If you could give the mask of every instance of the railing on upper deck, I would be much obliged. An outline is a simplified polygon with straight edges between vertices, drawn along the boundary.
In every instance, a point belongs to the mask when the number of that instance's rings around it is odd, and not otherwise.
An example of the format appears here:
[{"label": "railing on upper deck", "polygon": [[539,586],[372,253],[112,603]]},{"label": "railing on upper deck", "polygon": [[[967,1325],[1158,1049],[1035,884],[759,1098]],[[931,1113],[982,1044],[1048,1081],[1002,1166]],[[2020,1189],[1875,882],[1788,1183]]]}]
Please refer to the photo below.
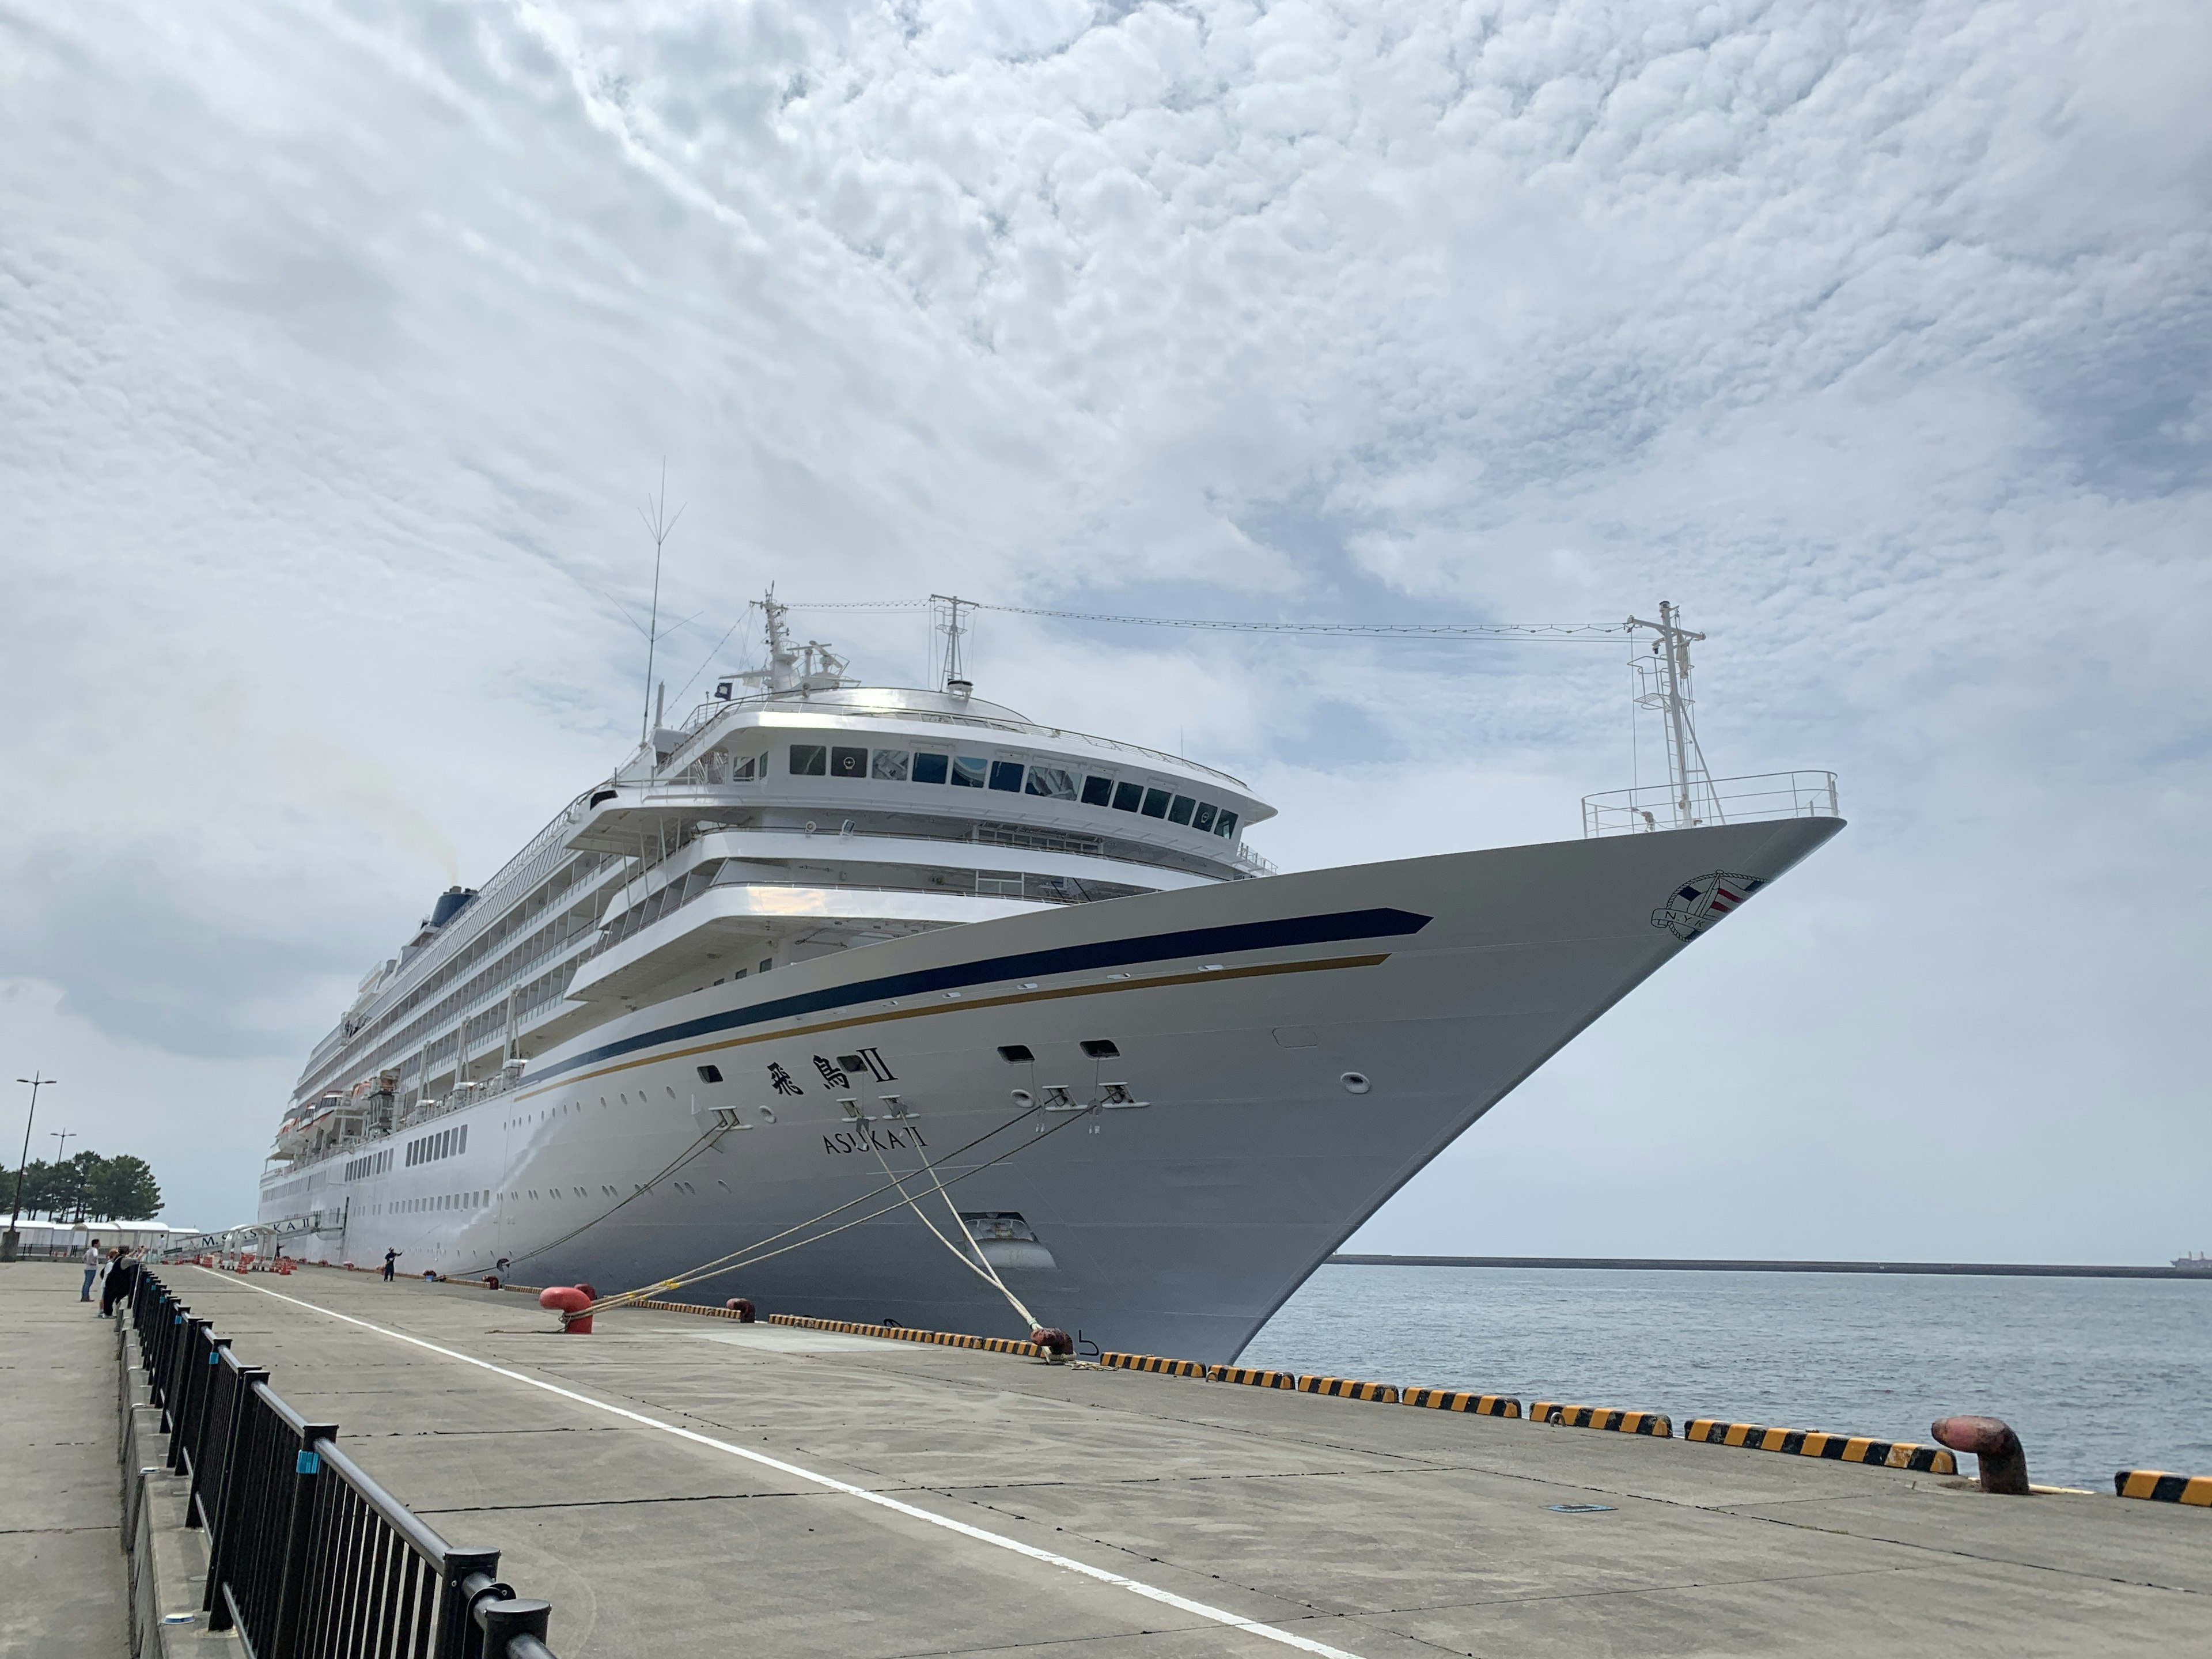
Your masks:
[{"label": "railing on upper deck", "polygon": [[168,1468],[189,1480],[185,1525],[205,1532],[209,1561],[202,1606],[214,1631],[235,1629],[256,1659],[369,1659],[404,1654],[417,1659],[554,1659],[545,1644],[550,1604],[520,1599],[496,1577],[500,1552],[455,1548],[339,1451],[337,1424],[308,1423],[268,1386],[266,1370],[240,1364],[230,1346],[142,1265],[131,1293],[131,1311],[151,1396],[171,1437]]},{"label": "railing on upper deck", "polygon": [[[688,742],[720,714],[737,708],[772,708],[828,716],[851,715],[923,722],[1003,732],[1053,742],[1077,744],[1112,753],[1138,756],[1167,767],[1204,773],[1245,790],[1249,787],[1242,780],[1218,769],[1136,744],[1072,730],[981,714],[856,703],[816,703],[786,694],[728,700],[710,700],[696,706],[681,726]],[[673,769],[679,775],[687,767]]]},{"label": "railing on upper deck", "polygon": [[1674,784],[1660,784],[1587,796],[1582,800],[1585,837],[1655,832],[1727,823],[1797,817],[1840,817],[1836,775],[1832,772],[1802,770],[1715,780],[1696,779],[1686,792]]}]

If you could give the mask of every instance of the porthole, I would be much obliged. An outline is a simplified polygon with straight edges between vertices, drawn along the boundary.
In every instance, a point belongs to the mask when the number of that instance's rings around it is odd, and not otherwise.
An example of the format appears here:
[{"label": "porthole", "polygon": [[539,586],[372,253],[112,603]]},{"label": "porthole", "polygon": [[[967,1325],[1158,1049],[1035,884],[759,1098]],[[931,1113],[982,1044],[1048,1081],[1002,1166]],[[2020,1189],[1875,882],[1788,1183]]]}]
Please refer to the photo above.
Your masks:
[{"label": "porthole", "polygon": [[1340,1080],[1346,1091],[1352,1095],[1364,1095],[1370,1091],[1371,1081],[1365,1074],[1357,1072],[1346,1072],[1341,1075]]}]

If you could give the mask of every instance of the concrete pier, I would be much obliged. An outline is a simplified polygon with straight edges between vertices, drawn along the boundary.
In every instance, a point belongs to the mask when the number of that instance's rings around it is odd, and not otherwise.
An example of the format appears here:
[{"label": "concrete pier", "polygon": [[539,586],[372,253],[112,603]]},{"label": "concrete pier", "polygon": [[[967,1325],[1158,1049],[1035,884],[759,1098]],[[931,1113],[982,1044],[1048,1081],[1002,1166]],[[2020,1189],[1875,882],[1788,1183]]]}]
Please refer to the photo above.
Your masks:
[{"label": "concrete pier", "polygon": [[0,1655],[8,1659],[116,1659],[127,1653],[125,1559],[121,1553],[114,1326],[78,1299],[83,1271],[75,1262],[33,1261],[0,1264]]},{"label": "concrete pier", "polygon": [[[451,1540],[504,1550],[501,1577],[555,1606],[550,1643],[559,1655],[896,1656],[999,1652],[1113,1656],[1249,1656],[1297,1650],[1390,1659],[1413,1655],[2152,1654],[2212,1647],[2212,1512],[2091,1496],[1984,1497],[1966,1480],[809,1331],[633,1310],[600,1316],[593,1336],[560,1336],[529,1297],[306,1269],[283,1279],[174,1267],[164,1277],[307,1417],[337,1421],[352,1456]],[[112,1418],[111,1361],[88,1350],[78,1391]],[[58,1366],[9,1375],[35,1392],[73,1387]]]}]

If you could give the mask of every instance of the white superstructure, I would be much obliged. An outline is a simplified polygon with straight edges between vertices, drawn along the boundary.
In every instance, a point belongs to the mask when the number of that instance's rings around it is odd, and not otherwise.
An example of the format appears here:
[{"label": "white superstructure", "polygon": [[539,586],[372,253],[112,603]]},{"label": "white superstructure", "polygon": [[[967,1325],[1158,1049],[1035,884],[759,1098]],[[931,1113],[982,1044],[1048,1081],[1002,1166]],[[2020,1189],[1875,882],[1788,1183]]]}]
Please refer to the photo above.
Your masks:
[{"label": "white superstructure", "polygon": [[1225,1359],[1379,1203],[1558,1048],[1686,943],[1840,828],[1832,789],[1791,782],[1732,823],[1725,789],[1701,780],[1697,828],[1665,830],[1640,804],[1625,825],[1650,832],[1279,876],[1242,842],[1273,811],[1236,778],[1174,756],[1036,723],[974,696],[953,662],[942,690],[861,689],[819,642],[793,646],[770,600],[768,668],[721,680],[714,698],[574,802],[480,890],[449,892],[311,1055],[264,1177],[259,1216],[297,1256],[465,1273],[629,1290],[733,1255],[742,1266],[681,1294],[814,1314],[1019,1334],[1007,1297],[950,1250],[969,1250],[1041,1317],[1100,1346]]}]

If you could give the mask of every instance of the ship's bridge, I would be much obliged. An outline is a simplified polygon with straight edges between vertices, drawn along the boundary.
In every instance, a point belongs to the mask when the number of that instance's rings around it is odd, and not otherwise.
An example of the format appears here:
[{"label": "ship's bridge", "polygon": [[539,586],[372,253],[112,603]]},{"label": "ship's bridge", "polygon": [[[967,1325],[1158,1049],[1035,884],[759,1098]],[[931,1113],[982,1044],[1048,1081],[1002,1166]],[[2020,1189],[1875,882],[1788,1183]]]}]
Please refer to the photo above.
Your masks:
[{"label": "ship's bridge", "polygon": [[1273,814],[1239,779],[1182,757],[1028,720],[1018,712],[959,692],[839,686],[714,699],[679,728],[662,728],[635,761],[589,797],[568,846],[632,860],[638,873],[603,917],[602,945],[568,987],[569,998],[635,1003],[757,969],[786,939],[785,961],[907,933],[1067,903],[1249,878],[1270,869],[1241,843],[1243,828]]}]

